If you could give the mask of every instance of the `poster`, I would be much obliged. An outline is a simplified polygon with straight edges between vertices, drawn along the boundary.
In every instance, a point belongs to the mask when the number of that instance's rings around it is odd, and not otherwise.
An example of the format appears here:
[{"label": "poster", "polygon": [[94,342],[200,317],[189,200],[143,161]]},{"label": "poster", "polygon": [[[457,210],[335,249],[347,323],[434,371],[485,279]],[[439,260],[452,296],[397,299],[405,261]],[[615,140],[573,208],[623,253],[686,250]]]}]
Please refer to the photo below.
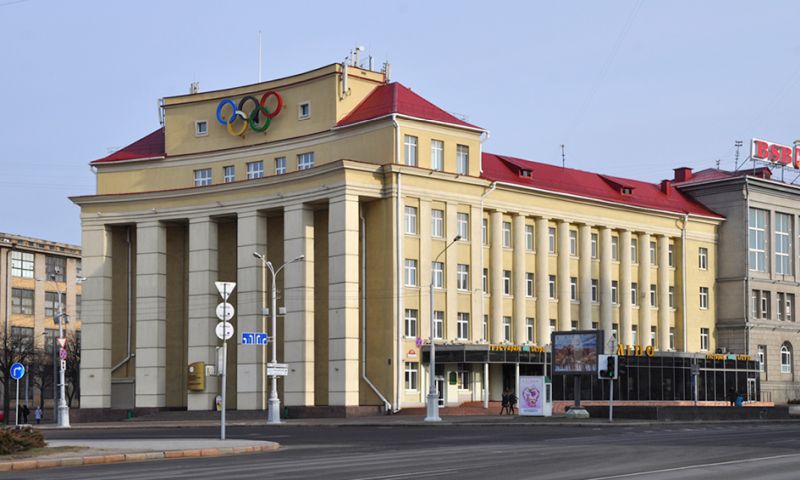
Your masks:
[{"label": "poster", "polygon": [[602,353],[599,349],[601,332],[597,331],[575,331],[571,332],[553,332],[552,341],[553,374],[572,374],[597,373],[597,359],[598,353]]},{"label": "poster", "polygon": [[519,416],[544,416],[545,388],[544,376],[519,376]]}]

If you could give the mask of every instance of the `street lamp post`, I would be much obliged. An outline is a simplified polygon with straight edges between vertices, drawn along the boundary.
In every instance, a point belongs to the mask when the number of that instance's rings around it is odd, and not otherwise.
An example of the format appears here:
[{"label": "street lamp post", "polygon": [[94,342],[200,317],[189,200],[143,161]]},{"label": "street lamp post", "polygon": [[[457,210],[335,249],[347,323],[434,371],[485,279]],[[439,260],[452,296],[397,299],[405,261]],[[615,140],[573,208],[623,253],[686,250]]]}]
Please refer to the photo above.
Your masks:
[{"label": "street lamp post", "polygon": [[[65,360],[61,360],[59,371],[59,389],[58,412],[58,426],[61,428],[70,428],[69,408],[66,402],[65,387]],[[61,289],[56,280],[56,274],[53,274],[51,277],[54,282],[58,291],[58,312],[59,336],[62,340],[65,338],[63,325],[65,314],[63,310],[62,293]]]},{"label": "street lamp post", "polygon": [[[434,317],[434,279],[435,271],[431,267],[430,296],[430,351],[429,374],[429,392],[427,398],[427,415],[423,421],[434,422],[441,421],[439,414],[438,396],[436,388],[435,362]],[[461,235],[456,235],[454,239],[438,254],[434,261],[435,264],[441,256],[451,246],[457,241],[461,239]]]},{"label": "street lamp post", "polygon": [[[283,264],[276,271],[270,261],[266,260],[265,256],[254,251],[252,255],[259,259],[262,263],[262,268],[266,267],[270,272],[272,281],[271,284],[271,305],[270,309],[272,329],[271,334],[272,339],[271,362],[273,364],[277,363],[277,345],[276,338],[277,311],[276,304],[277,300],[276,281],[277,275],[287,265],[305,259],[303,254]],[[268,412],[267,423],[272,424],[280,424],[280,402],[277,392],[277,375],[271,375],[271,381],[270,394],[268,404]],[[262,285],[263,289],[267,287]]]}]

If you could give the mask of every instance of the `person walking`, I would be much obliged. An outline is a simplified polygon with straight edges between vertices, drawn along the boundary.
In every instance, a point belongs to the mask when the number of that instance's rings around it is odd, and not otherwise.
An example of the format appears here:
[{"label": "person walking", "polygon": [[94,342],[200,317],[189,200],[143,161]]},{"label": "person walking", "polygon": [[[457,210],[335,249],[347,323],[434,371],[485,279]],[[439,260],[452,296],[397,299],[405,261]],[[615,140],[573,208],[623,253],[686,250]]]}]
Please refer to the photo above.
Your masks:
[{"label": "person walking", "polygon": [[504,412],[508,410],[509,400],[508,389],[504,389],[502,396],[502,399],[500,415],[503,415]]},{"label": "person walking", "polygon": [[34,413],[35,420],[37,425],[41,423],[42,415],[42,411],[40,407],[40,406],[37,405],[37,406]]},{"label": "person walking", "polygon": [[28,424],[29,422],[29,418],[30,410],[26,403],[22,408],[22,412],[23,424]]},{"label": "person walking", "polygon": [[515,394],[514,390],[510,390],[509,392],[508,399],[510,415],[514,415],[515,413],[515,406],[518,400],[517,396]]},{"label": "person walking", "polygon": [[730,388],[728,394],[728,399],[730,403],[730,406],[735,406],[737,395],[736,390],[735,392],[734,388]]}]

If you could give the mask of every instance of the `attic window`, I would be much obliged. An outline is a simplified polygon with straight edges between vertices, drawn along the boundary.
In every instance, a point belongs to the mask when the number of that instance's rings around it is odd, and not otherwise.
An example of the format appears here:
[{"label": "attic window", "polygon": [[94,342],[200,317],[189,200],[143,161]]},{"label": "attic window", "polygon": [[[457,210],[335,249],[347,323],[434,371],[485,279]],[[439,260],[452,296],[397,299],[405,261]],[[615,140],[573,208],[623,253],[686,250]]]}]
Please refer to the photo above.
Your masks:
[{"label": "attic window", "polygon": [[532,171],[529,169],[520,169],[519,171],[519,175],[522,177],[530,178],[532,175]]},{"label": "attic window", "polygon": [[621,192],[624,195],[632,195],[633,191],[634,190],[630,187],[622,187]]}]

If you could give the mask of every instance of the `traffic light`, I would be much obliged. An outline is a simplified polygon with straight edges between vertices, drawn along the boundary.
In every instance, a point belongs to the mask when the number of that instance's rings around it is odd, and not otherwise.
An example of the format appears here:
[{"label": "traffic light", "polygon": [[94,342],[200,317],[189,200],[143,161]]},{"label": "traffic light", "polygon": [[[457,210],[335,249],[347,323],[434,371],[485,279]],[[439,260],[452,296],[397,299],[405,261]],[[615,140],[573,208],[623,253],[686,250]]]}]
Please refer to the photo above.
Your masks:
[{"label": "traffic light", "polygon": [[600,355],[598,369],[598,377],[601,379],[612,380],[618,378],[618,373],[617,356],[613,355]]}]

